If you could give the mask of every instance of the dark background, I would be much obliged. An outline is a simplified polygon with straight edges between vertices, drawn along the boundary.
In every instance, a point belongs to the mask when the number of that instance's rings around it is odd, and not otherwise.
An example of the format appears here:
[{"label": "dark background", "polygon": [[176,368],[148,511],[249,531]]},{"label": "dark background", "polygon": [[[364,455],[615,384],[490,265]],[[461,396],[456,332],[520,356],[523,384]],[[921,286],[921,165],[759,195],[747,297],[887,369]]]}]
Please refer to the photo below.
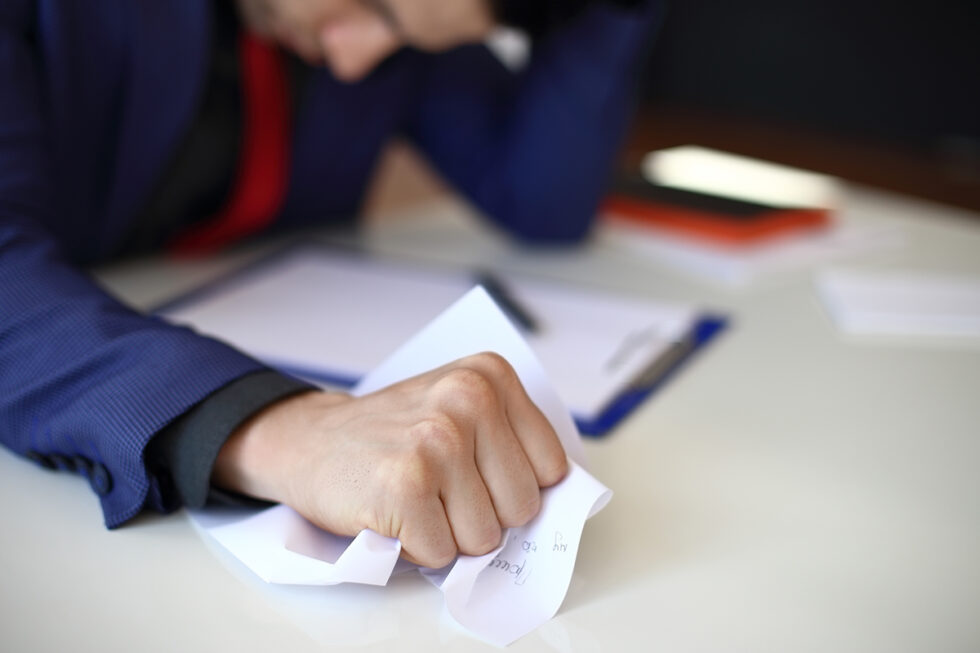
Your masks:
[{"label": "dark background", "polygon": [[642,101],[639,122],[629,148],[634,158],[645,149],[695,142],[838,174],[854,180],[980,210],[980,0],[923,0],[917,3],[831,0],[673,0],[640,80]]}]

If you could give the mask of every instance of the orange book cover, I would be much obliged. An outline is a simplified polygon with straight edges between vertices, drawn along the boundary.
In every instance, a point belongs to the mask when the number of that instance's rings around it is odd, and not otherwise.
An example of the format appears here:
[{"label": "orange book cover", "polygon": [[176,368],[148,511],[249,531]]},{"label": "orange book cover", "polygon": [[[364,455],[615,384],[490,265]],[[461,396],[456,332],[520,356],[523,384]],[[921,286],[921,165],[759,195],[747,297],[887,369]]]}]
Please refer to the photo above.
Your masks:
[{"label": "orange book cover", "polygon": [[640,177],[619,182],[604,202],[603,211],[609,218],[671,231],[698,238],[731,245],[752,243],[790,232],[823,228],[830,224],[831,212],[828,208],[776,206],[652,184]]}]

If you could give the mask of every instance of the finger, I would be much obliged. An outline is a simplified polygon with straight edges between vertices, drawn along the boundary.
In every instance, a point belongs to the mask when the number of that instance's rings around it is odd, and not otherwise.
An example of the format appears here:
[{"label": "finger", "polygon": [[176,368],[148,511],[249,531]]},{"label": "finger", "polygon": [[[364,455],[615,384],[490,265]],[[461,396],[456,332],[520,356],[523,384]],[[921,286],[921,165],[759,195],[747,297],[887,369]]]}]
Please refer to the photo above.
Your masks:
[{"label": "finger", "polygon": [[525,453],[539,486],[549,487],[559,482],[566,474],[568,470],[567,456],[554,428],[533,402],[528,398],[522,386],[518,384],[515,393],[523,396],[523,401],[508,401],[506,408],[508,418],[512,429]]},{"label": "finger", "polygon": [[452,562],[457,553],[457,549],[443,503],[437,495],[432,495],[409,507],[403,515],[402,528],[394,535],[402,542],[402,555],[411,562],[425,567],[440,568]]},{"label": "finger", "polygon": [[481,555],[489,552],[499,545],[501,536],[501,525],[483,477],[478,472],[476,464],[471,461],[469,464],[456,465],[449,473],[446,486],[442,492],[442,500],[454,539],[460,553],[471,555]]},{"label": "finger", "polygon": [[537,514],[540,506],[540,493],[536,475],[502,408],[494,419],[483,420],[478,428],[475,446],[476,463],[483,482],[490,496],[499,524],[505,528],[524,525]]},{"label": "finger", "polygon": [[458,423],[469,425],[465,432],[472,435],[472,443],[457,459],[475,461],[480,480],[489,494],[500,525],[506,527],[524,524],[536,514],[539,506],[539,497],[537,477],[518,438],[513,431],[505,407],[503,384],[519,384],[516,375],[505,360],[496,354],[484,353],[462,359],[436,371],[438,377],[433,386],[433,406]]},{"label": "finger", "polygon": [[506,360],[496,354],[481,354],[474,358],[473,364],[483,369],[484,373],[495,379],[507,421],[522,449],[540,487],[549,487],[562,479],[568,471],[567,458],[560,440],[551,424],[530,398],[516,373]]}]

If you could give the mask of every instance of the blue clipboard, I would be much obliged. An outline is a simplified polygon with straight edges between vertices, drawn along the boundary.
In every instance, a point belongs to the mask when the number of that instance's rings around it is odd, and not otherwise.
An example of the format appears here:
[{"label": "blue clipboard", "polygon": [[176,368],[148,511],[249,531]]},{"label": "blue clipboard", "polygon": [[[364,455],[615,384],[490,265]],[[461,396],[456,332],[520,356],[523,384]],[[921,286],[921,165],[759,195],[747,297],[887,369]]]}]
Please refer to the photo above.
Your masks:
[{"label": "blue clipboard", "polygon": [[[572,414],[577,427],[584,436],[599,437],[606,435],[633,411],[672,379],[730,325],[728,317],[716,314],[705,314],[696,319],[686,337],[677,343],[669,356],[657,361],[656,367],[645,374],[624,391],[614,397],[598,415],[588,418]],[[156,306],[151,312],[164,313],[203,301],[235,284],[247,283],[250,277],[258,276],[285,258],[306,251],[313,251],[325,256],[333,252],[349,256],[367,256],[364,252],[348,248],[324,245],[301,244],[287,247],[232,271],[190,291]],[[361,376],[335,372],[322,367],[306,366],[263,358],[263,362],[282,373],[341,389],[354,387]]]}]

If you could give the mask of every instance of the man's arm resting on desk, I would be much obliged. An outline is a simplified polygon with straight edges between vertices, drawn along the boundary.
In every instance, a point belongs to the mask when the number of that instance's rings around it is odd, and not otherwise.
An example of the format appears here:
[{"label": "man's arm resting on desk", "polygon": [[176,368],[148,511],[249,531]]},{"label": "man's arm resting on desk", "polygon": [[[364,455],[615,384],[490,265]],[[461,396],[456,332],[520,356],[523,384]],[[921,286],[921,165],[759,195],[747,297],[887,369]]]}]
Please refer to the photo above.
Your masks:
[{"label": "man's arm resting on desk", "polygon": [[148,473],[144,461],[145,446],[153,436],[214,391],[264,366],[222,343],[131,310],[110,296],[75,265],[95,253],[67,247],[74,238],[97,234],[103,227],[73,203],[58,170],[58,151],[52,145],[53,134],[42,43],[38,41],[39,2],[4,0],[0,8],[0,174],[0,443],[42,466],[74,471],[87,477],[100,500],[107,527],[117,527],[148,507],[162,509],[160,483]]},{"label": "man's arm resting on desk", "polygon": [[527,523],[540,508],[540,489],[558,482],[567,471],[566,457],[554,430],[525,392],[515,372],[505,360],[494,354],[477,354],[357,399],[336,393],[308,392],[274,403],[237,429],[219,452],[212,479],[217,486],[255,497],[285,503],[328,531],[351,536],[366,528],[401,540],[405,557],[427,567],[442,567],[458,553],[483,554],[500,544],[501,529]]},{"label": "man's arm resting on desk", "polygon": [[523,241],[544,244],[580,241],[587,234],[606,187],[631,114],[634,85],[642,55],[651,42],[663,10],[661,0],[645,0],[629,11],[597,3],[565,23],[544,33],[534,44],[527,68],[512,72],[483,46],[468,46],[446,54],[429,55],[413,112],[408,117],[403,129],[441,174],[502,228]]},{"label": "man's arm resting on desk", "polygon": [[263,370],[246,375],[221,388],[155,435],[148,445],[145,456],[146,464],[152,476],[162,480],[161,485],[171,486],[162,498],[165,508],[175,508],[182,505],[192,508],[202,508],[210,497],[225,501],[239,497],[226,497],[215,491],[210,482],[213,467],[220,449],[234,431],[251,417],[273,403],[301,393],[314,391],[316,387],[271,370]]}]

